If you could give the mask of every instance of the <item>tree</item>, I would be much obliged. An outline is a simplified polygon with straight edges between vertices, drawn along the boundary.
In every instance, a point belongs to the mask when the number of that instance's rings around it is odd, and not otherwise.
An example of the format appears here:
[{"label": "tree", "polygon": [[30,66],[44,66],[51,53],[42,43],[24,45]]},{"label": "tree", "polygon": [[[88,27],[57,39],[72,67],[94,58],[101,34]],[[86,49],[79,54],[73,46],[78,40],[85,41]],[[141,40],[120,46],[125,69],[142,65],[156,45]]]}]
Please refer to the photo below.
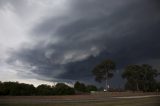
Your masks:
[{"label": "tree", "polygon": [[52,87],[48,85],[43,84],[39,85],[36,89],[36,94],[39,95],[52,95],[53,94],[52,90],[53,91]]},{"label": "tree", "polygon": [[139,90],[146,91],[151,91],[155,90],[157,85],[156,82],[155,78],[158,74],[157,70],[153,69],[150,65],[146,64],[142,64],[144,65],[128,65],[125,69],[122,75],[123,78],[126,79],[127,79],[127,81],[125,85],[125,87],[126,89],[136,91],[134,90],[139,91]]},{"label": "tree", "polygon": [[139,90],[139,86],[138,82],[140,81],[138,81],[140,78],[140,72],[141,68],[140,70],[141,67],[137,65],[128,65],[122,75],[122,76],[125,80],[126,77],[127,81],[127,82],[125,86],[126,86],[126,88],[134,90],[138,90],[137,91]]},{"label": "tree", "polygon": [[92,71],[93,75],[95,76],[95,80],[99,82],[106,81],[106,90],[108,90],[108,85],[109,87],[108,82],[108,80],[113,77],[113,72],[115,68],[116,67],[114,62],[111,60],[106,60],[96,66]]},{"label": "tree", "polygon": [[141,81],[140,79],[141,83],[140,86],[141,84],[141,89],[144,91],[155,91],[157,88],[157,83],[155,79],[158,75],[158,71],[157,70],[152,68],[153,67],[147,64],[143,64],[141,67],[142,69],[141,74],[140,78],[141,76]]},{"label": "tree", "polygon": [[11,95],[15,96],[20,95],[34,95],[35,93],[35,87],[32,85],[23,83],[13,82],[2,82],[4,83],[0,83],[0,95]]},{"label": "tree", "polygon": [[77,81],[74,85],[74,89],[79,92],[86,92],[86,88],[85,84],[81,83]]},{"label": "tree", "polygon": [[1,82],[0,80],[0,96],[3,95],[19,96],[23,96],[36,95],[44,95],[42,96],[47,95],[71,95],[75,94],[75,92],[74,88],[72,88],[67,85],[63,83],[59,83],[55,85],[57,86],[52,86],[43,84],[39,85],[36,89],[33,85],[29,84],[14,82]]},{"label": "tree", "polygon": [[75,93],[74,89],[63,83],[58,83],[58,85],[57,83],[55,87],[56,95],[71,95],[75,94]]}]

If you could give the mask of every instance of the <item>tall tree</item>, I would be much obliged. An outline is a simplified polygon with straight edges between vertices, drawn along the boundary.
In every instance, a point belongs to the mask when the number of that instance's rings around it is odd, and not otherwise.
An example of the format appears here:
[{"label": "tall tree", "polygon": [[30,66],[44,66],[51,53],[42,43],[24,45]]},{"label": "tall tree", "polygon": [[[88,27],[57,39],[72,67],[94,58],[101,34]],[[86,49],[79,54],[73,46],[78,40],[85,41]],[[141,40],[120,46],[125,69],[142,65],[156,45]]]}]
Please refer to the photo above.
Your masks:
[{"label": "tall tree", "polygon": [[148,64],[144,64],[142,65],[128,65],[125,69],[122,75],[123,78],[126,79],[127,79],[126,88],[127,89],[131,90],[135,90],[140,91],[138,90],[147,91],[152,91],[156,89],[156,82],[155,78],[158,74],[158,71],[154,69],[149,65]]},{"label": "tall tree", "polygon": [[113,72],[115,68],[116,67],[114,62],[113,61],[108,59],[109,60],[106,60],[102,62],[96,66],[95,67],[92,71],[93,75],[95,76],[95,80],[98,82],[106,81],[106,89],[107,91],[109,87],[108,82],[108,80],[113,77]]},{"label": "tall tree", "polygon": [[139,88],[139,84],[137,83],[140,81],[138,81],[140,78],[141,67],[138,65],[128,65],[125,69],[125,70],[122,75],[122,76],[125,80],[126,77],[127,81],[126,88],[132,89],[133,90],[137,90],[138,92]]}]

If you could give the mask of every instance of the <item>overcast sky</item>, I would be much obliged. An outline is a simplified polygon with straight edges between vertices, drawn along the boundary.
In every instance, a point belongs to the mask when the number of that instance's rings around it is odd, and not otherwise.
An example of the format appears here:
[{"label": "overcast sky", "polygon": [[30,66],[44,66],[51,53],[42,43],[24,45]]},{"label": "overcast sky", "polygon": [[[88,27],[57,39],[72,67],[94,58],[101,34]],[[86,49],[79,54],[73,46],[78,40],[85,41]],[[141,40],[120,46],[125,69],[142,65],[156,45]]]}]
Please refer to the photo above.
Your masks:
[{"label": "overcast sky", "polygon": [[[117,72],[115,73],[115,77],[112,81],[113,85],[120,86],[123,81],[120,77],[124,67],[129,64],[138,64],[147,63],[158,69],[160,68],[160,0],[0,0],[0,81],[16,81],[37,84],[55,82],[73,82],[78,80],[93,84],[94,80],[91,71],[95,65],[105,59],[109,58],[116,62],[117,68]],[[113,83],[118,81],[120,84]]]}]

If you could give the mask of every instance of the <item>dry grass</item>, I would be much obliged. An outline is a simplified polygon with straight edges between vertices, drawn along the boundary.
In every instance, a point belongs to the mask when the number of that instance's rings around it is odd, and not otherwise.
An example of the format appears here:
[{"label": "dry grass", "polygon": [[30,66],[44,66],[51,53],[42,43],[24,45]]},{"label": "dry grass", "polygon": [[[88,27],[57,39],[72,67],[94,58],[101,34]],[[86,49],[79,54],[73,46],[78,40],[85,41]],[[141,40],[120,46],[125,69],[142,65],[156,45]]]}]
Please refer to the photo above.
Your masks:
[{"label": "dry grass", "polygon": [[[96,94],[92,95],[82,95],[64,96],[10,96],[0,97],[0,106],[160,106],[160,98],[159,96],[157,97],[139,98],[135,99],[124,99],[114,98],[110,97],[113,95],[105,94],[104,93],[99,95]],[[113,96],[125,96],[127,95],[122,95],[122,93],[115,93],[117,94]],[[130,92],[130,96],[133,95],[143,95],[141,94],[131,94]],[[149,95],[147,94],[142,94],[145,95]]]}]

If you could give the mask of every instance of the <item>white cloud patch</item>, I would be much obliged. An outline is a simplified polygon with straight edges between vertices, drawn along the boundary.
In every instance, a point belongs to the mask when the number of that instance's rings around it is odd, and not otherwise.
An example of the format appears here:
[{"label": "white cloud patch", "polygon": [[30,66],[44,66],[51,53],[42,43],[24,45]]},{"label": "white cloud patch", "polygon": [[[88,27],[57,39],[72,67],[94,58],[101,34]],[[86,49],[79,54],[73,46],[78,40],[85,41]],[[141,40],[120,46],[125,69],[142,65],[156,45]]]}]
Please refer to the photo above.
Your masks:
[{"label": "white cloud patch", "polygon": [[[37,42],[41,42],[42,40],[34,38],[32,40],[31,36],[33,36],[35,36],[31,34],[30,30],[46,18],[51,17],[56,17],[63,14],[67,13],[67,4],[66,0],[53,0],[55,1],[49,0],[41,0],[37,1],[29,0],[20,0],[22,1],[17,0],[11,1],[13,0],[3,0],[5,1],[0,1],[0,28],[0,71],[0,80],[4,81],[13,80],[22,80],[26,79],[18,75],[20,74],[18,73],[23,73],[28,75],[27,72],[29,73],[29,72],[26,68],[30,67],[30,69],[37,67],[28,65],[27,67],[27,64],[15,59],[15,63],[11,65],[6,63],[7,59],[11,56],[13,52],[21,49],[22,48],[30,48],[34,47],[37,43]],[[50,53],[51,52],[49,52],[45,54],[49,57]],[[30,76],[34,77],[36,76],[32,75]]]}]

